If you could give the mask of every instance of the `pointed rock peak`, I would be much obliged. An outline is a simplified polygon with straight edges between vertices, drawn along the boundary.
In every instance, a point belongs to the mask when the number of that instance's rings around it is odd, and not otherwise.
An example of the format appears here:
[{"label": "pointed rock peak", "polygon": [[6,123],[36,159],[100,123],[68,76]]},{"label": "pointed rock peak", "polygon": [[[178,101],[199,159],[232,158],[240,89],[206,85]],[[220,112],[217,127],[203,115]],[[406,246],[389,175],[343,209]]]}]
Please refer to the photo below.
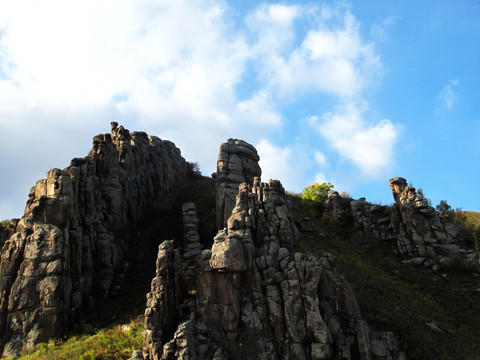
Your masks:
[{"label": "pointed rock peak", "polygon": [[261,176],[261,169],[258,163],[260,158],[254,146],[242,140],[236,139],[228,139],[227,142],[221,144],[217,161],[217,170],[215,175],[216,181],[216,198],[217,230],[227,227],[227,221],[235,205],[235,198],[238,193],[239,185],[244,182],[253,185],[254,179]]}]

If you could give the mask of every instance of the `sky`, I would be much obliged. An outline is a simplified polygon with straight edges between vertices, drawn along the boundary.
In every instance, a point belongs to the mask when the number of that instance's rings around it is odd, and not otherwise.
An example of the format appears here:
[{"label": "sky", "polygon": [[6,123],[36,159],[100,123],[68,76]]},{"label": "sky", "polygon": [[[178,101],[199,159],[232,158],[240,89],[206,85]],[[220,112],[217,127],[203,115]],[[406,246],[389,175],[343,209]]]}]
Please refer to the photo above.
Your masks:
[{"label": "sky", "polygon": [[86,156],[92,145],[93,135],[110,132],[110,121],[116,121],[131,131],[143,131],[174,142],[188,161],[198,163],[203,174],[208,176],[215,171],[219,146],[229,138],[243,139],[258,148],[263,180],[280,179],[287,191],[298,192],[314,182],[331,182],[338,191],[386,205],[394,203],[387,180],[400,175],[431,199],[433,206],[445,199],[454,208],[480,212],[480,3],[476,0],[413,0],[289,1],[277,2],[202,0],[0,0],[0,220],[22,216],[30,188],[52,168],[66,168],[72,158]]}]

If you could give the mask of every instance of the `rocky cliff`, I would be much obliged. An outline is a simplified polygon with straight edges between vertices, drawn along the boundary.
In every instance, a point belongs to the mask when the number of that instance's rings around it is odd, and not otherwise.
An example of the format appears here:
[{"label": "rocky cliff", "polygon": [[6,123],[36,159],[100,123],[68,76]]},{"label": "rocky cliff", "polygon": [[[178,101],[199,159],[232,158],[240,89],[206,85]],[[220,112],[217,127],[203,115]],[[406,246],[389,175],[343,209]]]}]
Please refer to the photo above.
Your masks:
[{"label": "rocky cliff", "polygon": [[[375,332],[361,317],[361,313],[353,291],[336,268],[330,255],[326,254],[320,258],[297,251],[298,233],[285,196],[285,192],[280,182],[272,180],[262,184],[258,176],[249,181],[240,183],[232,200],[225,191],[216,199],[223,204],[235,202],[229,215],[221,224],[227,225],[216,234],[212,248],[201,251],[196,225],[194,205],[188,203],[184,208],[184,221],[188,246],[183,255],[168,240],[159,246],[156,275],[152,282],[145,313],[145,335],[144,359],[306,359],[406,359],[398,349],[395,337],[391,332]],[[237,167],[238,174],[244,174],[247,170]],[[225,207],[220,204],[221,215],[225,216]],[[249,163],[249,169],[259,166]]]},{"label": "rocky cliff", "polygon": [[95,136],[93,140],[93,147],[87,157],[73,159],[67,168],[49,170],[46,179],[39,180],[30,192],[24,215],[14,226],[1,251],[0,276],[0,348],[4,355],[13,355],[51,337],[58,337],[75,322],[86,308],[91,307],[97,298],[107,296],[128,266],[128,249],[136,230],[135,226],[142,217],[145,207],[161,194],[168,191],[179,181],[185,178],[187,164],[174,144],[142,132],[131,132],[112,122],[111,133]]}]

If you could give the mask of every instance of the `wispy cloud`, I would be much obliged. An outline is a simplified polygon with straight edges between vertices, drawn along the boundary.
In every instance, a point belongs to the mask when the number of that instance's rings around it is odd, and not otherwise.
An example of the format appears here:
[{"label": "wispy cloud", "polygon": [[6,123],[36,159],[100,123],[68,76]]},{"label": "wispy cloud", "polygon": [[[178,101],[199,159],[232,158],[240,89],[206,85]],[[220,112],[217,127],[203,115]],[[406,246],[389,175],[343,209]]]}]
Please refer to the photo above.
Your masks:
[{"label": "wispy cloud", "polygon": [[343,106],[334,112],[330,112],[323,114],[321,118],[315,117],[311,118],[311,124],[328,142],[342,157],[352,162],[358,169],[363,176],[369,178],[376,178],[392,166],[395,160],[394,151],[397,140],[401,132],[401,127],[392,123],[389,119],[385,119],[378,122],[367,121],[364,117],[364,109],[360,106],[350,103]]},{"label": "wispy cloud", "polygon": [[[371,43],[366,42],[360,35],[360,24],[347,8],[341,10],[335,9],[329,11],[325,8],[309,7],[293,7],[283,6],[283,13],[289,13],[280,19],[273,15],[272,6],[263,6],[247,22],[250,28],[258,34],[258,39],[254,48],[257,53],[261,69],[261,76],[268,84],[272,91],[282,98],[300,95],[307,92],[321,92],[341,96],[357,96],[371,80],[374,73],[378,75],[378,71],[381,66],[379,58],[375,52]],[[304,34],[295,31],[295,20],[311,21],[312,27]],[[282,39],[281,46],[275,41],[271,41],[271,37]],[[292,46],[293,39],[297,39],[296,46]]]},{"label": "wispy cloud", "polygon": [[403,18],[400,16],[390,16],[380,21],[373,24],[370,29],[370,35],[376,42],[381,43],[390,40],[390,34],[395,28],[397,24]]},{"label": "wispy cloud", "polygon": [[457,89],[459,85],[459,81],[458,78],[454,78],[456,79],[451,79],[447,85],[441,90],[439,96],[438,94],[438,99],[443,107],[450,111],[453,110],[454,107],[457,100]]}]

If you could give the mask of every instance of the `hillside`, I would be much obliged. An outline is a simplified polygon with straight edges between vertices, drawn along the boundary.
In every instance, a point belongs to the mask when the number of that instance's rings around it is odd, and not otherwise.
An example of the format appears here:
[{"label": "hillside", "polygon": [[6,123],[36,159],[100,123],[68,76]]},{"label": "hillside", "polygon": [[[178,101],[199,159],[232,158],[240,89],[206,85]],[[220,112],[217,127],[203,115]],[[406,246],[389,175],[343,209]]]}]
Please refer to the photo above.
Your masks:
[{"label": "hillside", "polygon": [[173,143],[146,134],[131,132],[113,122],[111,133],[96,136],[88,157],[75,159],[64,170],[53,169],[31,189],[24,217],[12,220],[0,234],[3,242],[0,281],[2,293],[0,324],[3,356],[34,358],[126,359],[135,350],[143,349],[131,359],[164,359],[187,358],[212,359],[302,359],[306,360],[357,359],[477,359],[480,353],[477,309],[480,304],[480,269],[475,241],[476,213],[462,213],[462,226],[446,222],[403,177],[392,178],[389,182],[396,205],[384,206],[344,197],[333,190],[317,201],[287,194],[279,180],[261,181],[256,148],[240,139],[229,139],[220,146],[216,172],[211,178],[201,177],[194,165],[185,161]]},{"label": "hillside", "polygon": [[[325,252],[332,254],[338,267],[355,291],[364,318],[378,330],[391,330],[397,335],[399,344],[410,359],[480,359],[480,328],[478,324],[478,310],[480,306],[480,276],[473,277],[462,269],[443,269],[439,272],[405,265],[394,255],[394,243],[380,242],[375,244],[357,245],[344,241],[350,235],[343,224],[323,221],[304,206],[298,197],[290,197],[296,219],[310,215],[317,230],[311,235],[302,235],[300,245],[303,250],[319,255]],[[104,308],[94,316],[97,320],[88,322],[74,335],[37,346],[37,351],[17,358],[20,359],[56,359],[69,358],[98,359],[127,359],[133,350],[141,348],[143,340],[140,333],[143,328],[143,319],[138,317],[144,310],[144,294],[147,290],[154,268],[154,258],[148,263],[141,266],[145,274],[141,277],[143,284],[139,284],[138,277],[126,284],[124,292],[136,295],[134,300],[125,305],[123,296],[111,299],[115,305]],[[212,179],[198,176],[178,184],[172,193],[166,195],[153,204],[146,214],[142,232],[147,236],[157,236],[158,240],[181,237],[180,204],[187,201],[193,201],[200,205],[198,210],[202,225],[202,238],[210,238],[212,228],[206,225],[214,223],[214,195]],[[426,323],[434,323],[444,332],[431,330]],[[122,331],[122,324],[130,326],[132,330]],[[477,219],[479,214],[469,212],[472,218]],[[120,313],[122,318],[111,318]],[[154,219],[164,219],[160,223]],[[88,335],[81,335],[86,330]]]},{"label": "hillside", "polygon": [[[356,245],[346,241],[344,229],[340,223],[322,222],[319,218],[312,217],[318,231],[312,235],[302,237],[301,246],[306,251],[310,251],[318,255],[326,251],[332,253],[337,265],[354,289],[366,320],[380,330],[390,329],[397,334],[400,345],[410,359],[480,359],[480,330],[478,312],[480,305],[480,274],[473,274],[463,268],[445,268],[435,273],[432,269],[406,265],[394,254],[395,244],[391,242],[379,242],[374,244]],[[444,332],[437,332],[428,327],[428,322],[436,325]],[[297,211],[302,211],[301,202],[297,202]]]}]

